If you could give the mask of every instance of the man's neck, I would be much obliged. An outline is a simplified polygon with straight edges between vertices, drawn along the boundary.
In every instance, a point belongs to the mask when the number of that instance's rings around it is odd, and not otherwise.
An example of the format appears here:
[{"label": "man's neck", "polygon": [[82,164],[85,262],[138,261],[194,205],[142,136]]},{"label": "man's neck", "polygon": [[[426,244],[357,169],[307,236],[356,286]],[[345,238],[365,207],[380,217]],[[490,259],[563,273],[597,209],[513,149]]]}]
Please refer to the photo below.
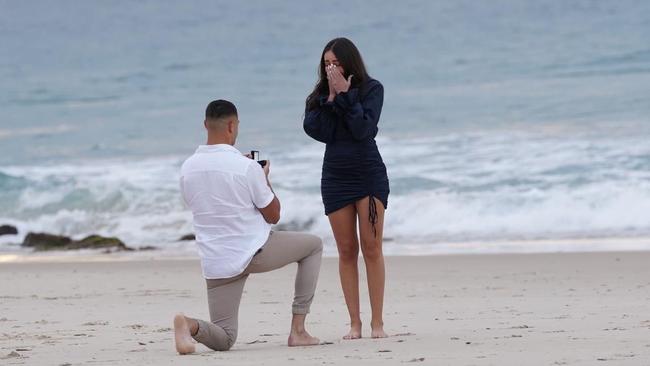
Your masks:
[{"label": "man's neck", "polygon": [[214,136],[208,135],[207,143],[205,144],[210,145],[225,144],[229,145],[233,145],[228,137],[218,136]]}]

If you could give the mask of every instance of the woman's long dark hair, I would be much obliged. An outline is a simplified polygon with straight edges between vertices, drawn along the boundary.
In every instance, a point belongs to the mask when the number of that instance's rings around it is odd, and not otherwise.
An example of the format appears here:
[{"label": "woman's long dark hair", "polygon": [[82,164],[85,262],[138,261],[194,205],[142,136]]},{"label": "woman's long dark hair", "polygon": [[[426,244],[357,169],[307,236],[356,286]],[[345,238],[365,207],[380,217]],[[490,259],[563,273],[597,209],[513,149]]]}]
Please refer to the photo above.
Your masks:
[{"label": "woman's long dark hair", "polygon": [[350,88],[358,88],[362,89],[365,84],[370,78],[367,73],[366,68],[360,53],[352,41],[346,38],[335,38],[326,44],[321,55],[319,65],[319,80],[311,93],[306,100],[306,110],[313,110],[318,104],[318,98],[322,95],[328,95],[329,89],[327,75],[325,68],[324,56],[327,51],[332,51],[343,68],[345,73],[344,76],[347,79],[349,75],[353,75]]}]

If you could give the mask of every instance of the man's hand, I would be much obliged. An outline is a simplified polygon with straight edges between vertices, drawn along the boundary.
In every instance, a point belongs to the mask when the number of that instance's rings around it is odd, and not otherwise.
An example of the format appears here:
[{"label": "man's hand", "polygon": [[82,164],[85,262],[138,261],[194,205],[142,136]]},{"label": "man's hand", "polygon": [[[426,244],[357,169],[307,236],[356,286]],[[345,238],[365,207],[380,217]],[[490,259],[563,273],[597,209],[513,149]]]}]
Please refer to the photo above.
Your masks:
[{"label": "man's hand", "polygon": [[270,160],[266,160],[266,164],[263,167],[264,172],[267,178],[267,180],[270,173]]},{"label": "man's hand", "polygon": [[[280,214],[281,208],[279,200],[276,195],[268,206],[264,208],[258,208],[267,223],[273,224],[277,224],[280,218]],[[270,167],[270,160],[266,160],[266,164],[263,168],[267,180],[267,184],[275,196],[271,183],[269,179]]]}]

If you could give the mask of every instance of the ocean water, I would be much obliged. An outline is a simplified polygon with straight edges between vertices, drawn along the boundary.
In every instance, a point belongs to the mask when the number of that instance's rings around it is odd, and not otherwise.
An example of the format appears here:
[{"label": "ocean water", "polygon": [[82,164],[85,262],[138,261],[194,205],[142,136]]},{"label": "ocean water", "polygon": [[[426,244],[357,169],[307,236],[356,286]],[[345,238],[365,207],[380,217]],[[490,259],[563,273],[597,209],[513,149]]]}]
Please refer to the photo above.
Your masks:
[{"label": "ocean water", "polygon": [[[579,239],[618,238],[642,240],[640,247],[650,248],[650,244],[650,175],[650,1],[448,1],[371,2],[353,1],[162,2],[0,1],[0,193],[0,223],[17,225],[21,235],[0,237],[0,251],[16,251],[26,231],[43,231],[79,237],[92,233],[118,236],[130,245],[181,248],[192,244],[175,241],[191,230],[191,216],[180,200],[178,184],[179,165],[205,138],[201,123],[205,106],[213,99],[226,98],[237,104],[242,123],[237,147],[244,151],[256,149],[272,162],[272,179],[283,205],[283,225],[324,236],[329,254],[334,251],[331,232],[320,201],[319,185],[323,146],[307,137],[302,130],[303,101],[315,82],[318,59],[325,43],[336,35],[350,37],[360,48],[372,76],[385,84],[385,100],[378,141],[392,183],[385,232],[391,254],[495,250],[485,243],[509,241],[508,250],[525,250],[531,241],[552,242],[547,250],[563,250],[561,243]],[[620,249],[614,239],[604,249]]]}]

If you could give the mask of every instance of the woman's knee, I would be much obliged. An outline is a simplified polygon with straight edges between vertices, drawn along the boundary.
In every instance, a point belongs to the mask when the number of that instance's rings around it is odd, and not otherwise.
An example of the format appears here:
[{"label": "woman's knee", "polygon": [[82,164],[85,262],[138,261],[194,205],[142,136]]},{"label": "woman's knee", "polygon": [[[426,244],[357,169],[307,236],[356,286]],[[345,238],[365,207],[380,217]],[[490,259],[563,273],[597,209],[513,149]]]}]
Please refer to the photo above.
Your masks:
[{"label": "woman's knee", "polygon": [[348,240],[344,241],[337,242],[337,245],[340,259],[343,261],[355,261],[355,263],[358,258],[359,252],[359,246],[357,240]]},{"label": "woman's knee", "polygon": [[371,239],[362,240],[361,245],[361,249],[363,253],[364,259],[369,260],[375,260],[380,259],[383,255],[382,248],[382,244],[381,240],[373,238]]}]

